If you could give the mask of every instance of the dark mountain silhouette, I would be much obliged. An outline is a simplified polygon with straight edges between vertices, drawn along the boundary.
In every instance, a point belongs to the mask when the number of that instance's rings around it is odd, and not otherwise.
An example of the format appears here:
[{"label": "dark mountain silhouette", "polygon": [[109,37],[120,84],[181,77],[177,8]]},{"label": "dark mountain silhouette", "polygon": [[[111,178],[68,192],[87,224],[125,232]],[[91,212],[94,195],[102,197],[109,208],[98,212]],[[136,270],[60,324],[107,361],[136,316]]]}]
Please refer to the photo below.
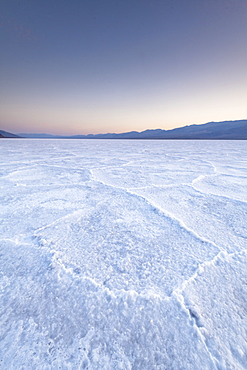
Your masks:
[{"label": "dark mountain silhouette", "polygon": [[89,135],[79,135],[73,136],[73,138],[96,139],[233,139],[237,140],[242,139],[247,139],[247,120],[241,120],[237,121],[212,122],[208,123],[199,125],[194,125],[186,126],[170,130],[164,130],[160,129],[152,130],[146,130],[142,132],[137,132],[135,131],[118,134],[111,133],[107,134]]},{"label": "dark mountain silhouette", "polygon": [[[68,136],[64,136],[44,134],[20,134],[20,136],[28,138],[58,138],[81,139],[148,139],[152,140],[157,139],[184,139],[217,140],[247,140],[247,120],[237,120],[235,121],[211,122],[198,125],[191,125],[177,128],[170,130],[155,129],[153,130],[147,130],[140,132],[134,131],[117,134],[116,133],[80,135]],[[0,131],[1,134],[4,131]]]},{"label": "dark mountain silhouette", "polygon": [[73,138],[96,139],[236,139],[234,140],[243,139],[247,139],[247,120],[242,120],[240,121],[235,121],[213,122],[208,123],[199,125],[192,125],[169,130],[155,129],[157,130],[146,130],[142,132],[137,132],[135,131],[118,134],[114,134],[110,133],[109,134],[87,135],[79,135],[73,136]]},{"label": "dark mountain silhouette", "polygon": [[20,138],[20,136],[14,134],[1,130],[0,131],[0,138]]}]

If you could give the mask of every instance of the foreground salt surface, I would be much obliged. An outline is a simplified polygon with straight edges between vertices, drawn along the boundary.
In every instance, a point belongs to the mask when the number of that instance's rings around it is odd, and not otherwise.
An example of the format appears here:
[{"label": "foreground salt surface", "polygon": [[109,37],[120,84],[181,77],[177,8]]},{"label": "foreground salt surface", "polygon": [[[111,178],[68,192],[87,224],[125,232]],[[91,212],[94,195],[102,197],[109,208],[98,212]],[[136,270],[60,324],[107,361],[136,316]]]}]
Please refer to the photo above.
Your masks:
[{"label": "foreground salt surface", "polygon": [[1,322],[0,367],[4,369],[224,369],[247,369],[247,248],[246,235],[247,213],[247,144],[243,141],[124,141],[46,140],[5,140],[0,141],[1,267]]}]

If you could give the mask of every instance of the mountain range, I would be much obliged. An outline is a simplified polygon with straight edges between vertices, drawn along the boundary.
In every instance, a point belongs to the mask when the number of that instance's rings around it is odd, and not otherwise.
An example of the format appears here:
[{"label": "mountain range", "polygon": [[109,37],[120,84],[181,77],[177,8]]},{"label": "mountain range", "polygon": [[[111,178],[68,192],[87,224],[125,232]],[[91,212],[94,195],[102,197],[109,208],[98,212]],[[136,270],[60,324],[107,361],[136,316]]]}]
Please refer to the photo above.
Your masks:
[{"label": "mountain range", "polygon": [[158,139],[192,139],[223,140],[247,140],[247,120],[238,120],[234,121],[212,122],[198,125],[191,125],[177,128],[170,130],[154,129],[150,130],[150,129],[140,132],[134,131],[116,134],[116,133],[80,135],[68,136],[64,136],[45,134],[37,134],[23,133],[16,135],[0,130],[0,137],[19,138],[17,137],[28,138],[56,138],[79,139],[151,139],[149,140]]},{"label": "mountain range", "polygon": [[14,134],[1,130],[0,131],[0,138],[20,138],[20,136]]}]

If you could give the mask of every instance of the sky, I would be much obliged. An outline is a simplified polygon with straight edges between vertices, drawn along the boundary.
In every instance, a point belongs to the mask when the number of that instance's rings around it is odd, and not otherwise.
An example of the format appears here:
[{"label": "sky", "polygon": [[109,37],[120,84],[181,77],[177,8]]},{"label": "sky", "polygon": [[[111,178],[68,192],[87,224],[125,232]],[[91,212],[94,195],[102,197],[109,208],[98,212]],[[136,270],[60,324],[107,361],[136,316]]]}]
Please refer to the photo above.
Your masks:
[{"label": "sky", "polygon": [[63,0],[0,0],[0,129],[15,133],[80,134],[135,131],[160,128],[165,130],[192,124],[198,124],[214,121],[247,119],[247,0]]}]

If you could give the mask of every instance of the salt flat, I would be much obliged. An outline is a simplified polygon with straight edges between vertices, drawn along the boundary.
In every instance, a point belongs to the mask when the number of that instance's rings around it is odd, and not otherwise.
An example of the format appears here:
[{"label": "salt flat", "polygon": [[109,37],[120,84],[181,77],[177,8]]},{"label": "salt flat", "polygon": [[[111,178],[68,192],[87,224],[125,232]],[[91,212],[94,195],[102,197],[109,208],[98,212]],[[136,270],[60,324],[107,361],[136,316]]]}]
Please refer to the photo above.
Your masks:
[{"label": "salt flat", "polygon": [[1,289],[0,364],[3,369],[236,369],[247,369],[247,148],[246,141],[151,141],[2,139],[0,143],[0,201]]}]

